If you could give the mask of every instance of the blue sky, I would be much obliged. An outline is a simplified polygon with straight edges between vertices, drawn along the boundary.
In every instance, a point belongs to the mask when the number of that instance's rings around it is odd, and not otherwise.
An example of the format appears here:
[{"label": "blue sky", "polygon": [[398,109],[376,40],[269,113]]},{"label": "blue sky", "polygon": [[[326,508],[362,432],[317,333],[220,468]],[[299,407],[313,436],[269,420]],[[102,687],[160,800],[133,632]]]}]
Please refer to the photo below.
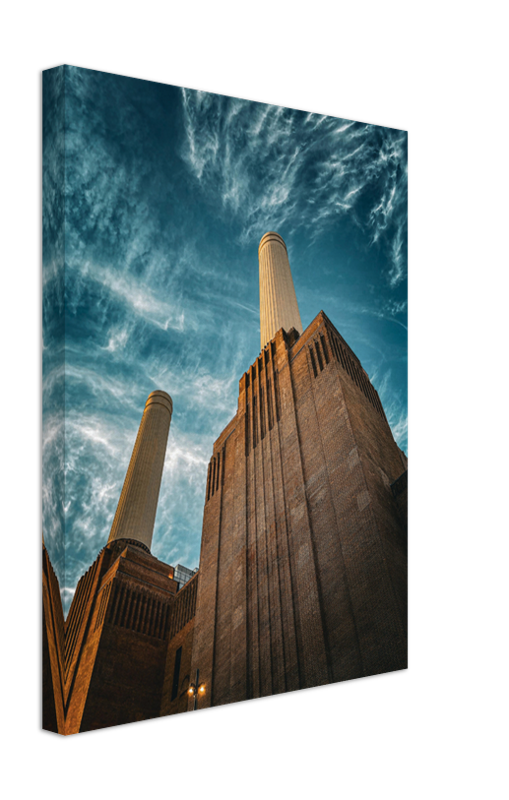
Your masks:
[{"label": "blue sky", "polygon": [[[78,580],[107,541],[146,398],[156,388],[170,393],[174,407],[152,548],[153,554],[167,563],[198,567],[206,473],[213,443],[236,411],[239,379],[259,353],[258,242],[267,230],[277,230],[286,242],[304,328],[322,308],[358,356],[379,393],[397,443],[407,451],[407,135],[403,131],[66,66],[47,81],[44,94],[45,151],[43,353],[43,509],[45,541],[58,574],[66,611]],[[65,284],[58,264],[64,245],[59,229],[63,206],[53,204],[64,174],[56,122],[46,113],[65,84]],[[65,421],[59,412],[65,387]],[[65,499],[60,501],[65,467]],[[65,371],[63,339],[65,320]]]}]

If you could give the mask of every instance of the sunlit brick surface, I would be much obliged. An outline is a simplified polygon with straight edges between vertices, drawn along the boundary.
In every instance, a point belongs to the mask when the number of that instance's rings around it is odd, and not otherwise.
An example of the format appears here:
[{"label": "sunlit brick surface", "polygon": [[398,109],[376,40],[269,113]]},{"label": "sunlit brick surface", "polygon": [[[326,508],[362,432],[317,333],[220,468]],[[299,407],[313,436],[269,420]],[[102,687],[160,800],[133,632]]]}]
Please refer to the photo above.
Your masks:
[{"label": "sunlit brick surface", "polygon": [[359,361],[322,311],[301,336],[279,330],[240,382],[237,414],[215,443],[207,482],[192,668],[209,687],[202,706],[227,703],[406,667],[406,527],[391,486],[406,469],[406,461],[395,443],[376,392]]},{"label": "sunlit brick surface", "polygon": [[406,668],[406,458],[396,445],[377,394],[358,359],[322,311],[301,335],[280,329],[240,381],[237,412],[214,445],[207,478],[200,570],[178,593],[173,567],[156,560],[148,551],[171,413],[164,396],[147,404],[114,523],[115,534],[79,582],[65,625],[65,654],[57,582],[47,557],[44,563],[44,629],[43,633],[45,728],[69,734],[190,710],[194,703],[187,690],[198,672],[206,691],[199,698],[197,709]]},{"label": "sunlit brick surface", "polygon": [[65,733],[70,734],[156,717],[160,712],[164,671],[177,586],[173,578],[173,569],[137,546],[117,539],[106,546],[79,582],[66,623],[66,671],[65,690],[66,716]]}]

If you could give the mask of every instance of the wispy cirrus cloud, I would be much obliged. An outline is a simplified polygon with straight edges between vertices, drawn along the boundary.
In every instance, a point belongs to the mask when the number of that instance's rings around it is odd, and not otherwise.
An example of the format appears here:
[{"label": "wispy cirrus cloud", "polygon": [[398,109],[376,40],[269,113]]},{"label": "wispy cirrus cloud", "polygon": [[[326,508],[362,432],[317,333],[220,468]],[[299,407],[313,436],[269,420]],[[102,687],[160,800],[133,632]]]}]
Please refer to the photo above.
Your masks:
[{"label": "wispy cirrus cloud", "polygon": [[51,554],[52,563],[61,586],[65,579],[65,492],[64,469],[65,437],[65,419],[63,413],[58,408],[51,413],[47,409],[43,419],[42,436],[42,498],[43,532],[44,543]]},{"label": "wispy cirrus cloud", "polygon": [[[67,590],[63,594],[65,614],[72,599],[72,592],[80,576],[86,571],[108,539],[109,533],[134,444],[140,419],[112,413],[110,417],[73,412],[68,415],[66,435],[66,460],[65,467],[67,504],[65,509],[66,541],[65,575]],[[205,437],[199,432],[194,434],[182,430],[174,419],[171,424],[153,540],[152,551],[156,556],[171,563],[177,562],[197,566],[201,529],[200,521],[203,509],[206,476],[211,446],[210,437]],[[223,419],[229,418],[231,409],[225,409]],[[204,402],[211,397],[203,395]]]},{"label": "wispy cirrus cloud", "polygon": [[400,448],[406,453],[408,449],[408,414],[406,401],[395,387],[391,368],[383,368],[371,375],[371,380],[378,393],[395,440]]},{"label": "wispy cirrus cloud", "polygon": [[401,448],[406,452],[408,448],[407,439],[408,441],[408,415],[405,411],[401,410],[396,420],[392,424],[391,428],[395,439]]},{"label": "wispy cirrus cloud", "polygon": [[[63,270],[63,204],[56,204],[47,220],[44,266],[44,463],[47,480],[43,486],[44,530],[67,608],[78,580],[106,543],[148,393],[159,388],[171,393],[174,407],[153,542],[153,553],[166,562],[198,566],[207,465],[214,440],[236,412],[239,379],[259,352],[257,244],[265,230],[278,229],[305,254],[298,293],[302,316],[309,322],[324,307],[355,349],[363,347],[376,385],[381,384],[391,424],[403,443],[405,435],[404,399],[397,371],[406,323],[404,284],[406,273],[406,134],[376,126],[66,67],[65,232],[65,274]],[[62,152],[52,138],[49,188],[55,194],[64,175]]]},{"label": "wispy cirrus cloud", "polygon": [[91,366],[84,367],[80,362],[75,364],[71,363],[66,364],[66,390],[68,405],[74,405],[74,395],[83,394],[86,398],[82,408],[95,404],[106,407],[115,407],[120,404],[124,407],[136,408],[137,391],[135,387],[131,385],[128,376],[115,378],[114,374],[109,374],[101,368],[103,364],[97,364],[95,369]]},{"label": "wispy cirrus cloud", "polygon": [[314,242],[343,215],[353,216],[366,235],[366,242],[384,247],[392,261],[386,277],[391,286],[397,286],[406,275],[406,133],[376,126],[211,95],[183,89],[182,96],[186,136],[183,157],[204,191],[219,197],[225,214],[234,214],[240,226],[239,238],[243,242],[254,242],[267,227],[278,229],[290,223],[294,230],[299,227],[307,228]]},{"label": "wispy cirrus cloud", "polygon": [[400,218],[396,225],[395,230],[390,246],[391,266],[388,275],[390,286],[393,288],[399,285],[406,276],[406,219],[403,219],[404,215],[404,210],[402,208]]},{"label": "wispy cirrus cloud", "polygon": [[238,367],[233,369],[229,374],[213,375],[202,369],[195,371],[180,370],[174,372],[170,370],[159,373],[158,380],[153,380],[154,384],[162,384],[174,387],[172,396],[178,407],[184,404],[198,413],[217,418],[218,415],[230,414],[235,412],[238,386],[240,363]]},{"label": "wispy cirrus cloud", "polygon": [[88,280],[96,282],[106,289],[111,296],[123,305],[127,306],[127,310],[160,327],[164,330],[173,329],[183,331],[185,323],[185,315],[181,303],[178,298],[172,302],[162,298],[161,294],[152,289],[149,282],[145,279],[141,280],[131,275],[106,267],[100,267],[96,265],[85,265],[83,272],[87,275]]},{"label": "wispy cirrus cloud", "polygon": [[[364,306],[357,311],[362,314],[369,314],[379,319],[389,321],[400,326],[406,331],[409,331],[406,324],[407,314],[407,299],[398,301],[390,299],[381,303],[377,303],[370,306]],[[406,320],[403,323],[402,319]]]}]

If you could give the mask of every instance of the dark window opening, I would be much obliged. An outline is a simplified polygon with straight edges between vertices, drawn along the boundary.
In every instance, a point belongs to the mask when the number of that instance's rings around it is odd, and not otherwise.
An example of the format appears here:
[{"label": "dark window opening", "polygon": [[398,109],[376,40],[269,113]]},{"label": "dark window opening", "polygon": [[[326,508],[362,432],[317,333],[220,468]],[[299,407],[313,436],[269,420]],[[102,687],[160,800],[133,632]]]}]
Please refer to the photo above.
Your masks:
[{"label": "dark window opening", "polygon": [[211,480],[211,463],[209,463],[208,471],[207,484],[207,502],[210,498]]},{"label": "dark window opening", "polygon": [[312,366],[315,378],[317,377],[317,370],[313,353],[312,349],[311,348],[309,349],[311,360]]},{"label": "dark window opening", "polygon": [[328,365],[329,362],[329,357],[327,345],[324,336],[320,333],[320,338],[324,355],[325,356],[325,360]]},{"label": "dark window opening", "polygon": [[246,404],[245,427],[245,444],[246,448],[245,452],[246,456],[248,455],[250,448],[249,430],[250,424],[249,403]]},{"label": "dark window opening", "polygon": [[276,418],[279,422],[281,412],[280,410],[281,406],[280,401],[279,386],[278,373],[274,371],[274,391],[275,395],[276,413]]},{"label": "dark window opening", "polygon": [[271,385],[271,381],[272,380],[268,379],[267,386],[267,401],[268,421],[268,425],[270,431],[273,426],[273,415],[272,406]]},{"label": "dark window opening", "polygon": [[320,350],[320,346],[318,342],[319,341],[315,341],[315,345],[317,357],[319,365],[321,372],[323,369],[323,363],[321,354]]},{"label": "dark window opening", "polygon": [[258,439],[257,438],[257,397],[255,394],[253,397],[253,433],[252,437],[253,441],[253,448],[256,448]]},{"label": "dark window opening", "polygon": [[171,701],[176,700],[178,693],[179,681],[179,677],[181,661],[182,651],[182,647],[179,647],[176,652],[174,672],[172,688]]},{"label": "dark window opening", "polygon": [[264,403],[264,391],[263,386],[260,386],[260,435],[262,440],[265,435],[265,426]]}]

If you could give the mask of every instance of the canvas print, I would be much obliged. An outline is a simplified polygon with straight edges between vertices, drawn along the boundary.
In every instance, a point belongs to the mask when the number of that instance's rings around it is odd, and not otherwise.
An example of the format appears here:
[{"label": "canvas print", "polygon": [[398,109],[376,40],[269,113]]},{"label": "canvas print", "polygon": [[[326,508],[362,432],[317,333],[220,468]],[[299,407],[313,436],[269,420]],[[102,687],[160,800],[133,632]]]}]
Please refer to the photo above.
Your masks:
[{"label": "canvas print", "polygon": [[406,669],[407,653],[407,132],[397,129],[62,65],[43,73],[43,729],[67,735]]}]

